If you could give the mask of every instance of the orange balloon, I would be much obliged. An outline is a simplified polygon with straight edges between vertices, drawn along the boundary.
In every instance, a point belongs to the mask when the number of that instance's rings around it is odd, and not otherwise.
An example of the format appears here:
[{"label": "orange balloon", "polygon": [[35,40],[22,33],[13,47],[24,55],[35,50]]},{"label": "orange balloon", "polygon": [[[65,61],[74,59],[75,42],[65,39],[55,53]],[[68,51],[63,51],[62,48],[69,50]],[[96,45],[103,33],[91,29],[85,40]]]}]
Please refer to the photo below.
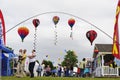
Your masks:
[{"label": "orange balloon", "polygon": [[22,40],[23,43],[25,37],[29,34],[29,29],[26,27],[22,27],[18,28],[18,33]]}]

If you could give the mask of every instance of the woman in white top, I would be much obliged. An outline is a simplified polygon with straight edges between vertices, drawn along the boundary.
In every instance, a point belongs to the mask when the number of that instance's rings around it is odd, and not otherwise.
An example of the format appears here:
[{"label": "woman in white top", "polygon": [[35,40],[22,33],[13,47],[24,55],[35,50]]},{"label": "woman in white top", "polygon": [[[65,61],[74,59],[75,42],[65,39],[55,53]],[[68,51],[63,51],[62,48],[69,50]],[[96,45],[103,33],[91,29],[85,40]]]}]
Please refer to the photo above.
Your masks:
[{"label": "woman in white top", "polygon": [[35,56],[36,58],[36,53],[35,52],[37,51],[33,50],[32,49],[32,54],[28,56],[29,60],[29,70],[31,79],[33,76],[34,78],[34,71],[33,73],[35,64],[36,61]]}]

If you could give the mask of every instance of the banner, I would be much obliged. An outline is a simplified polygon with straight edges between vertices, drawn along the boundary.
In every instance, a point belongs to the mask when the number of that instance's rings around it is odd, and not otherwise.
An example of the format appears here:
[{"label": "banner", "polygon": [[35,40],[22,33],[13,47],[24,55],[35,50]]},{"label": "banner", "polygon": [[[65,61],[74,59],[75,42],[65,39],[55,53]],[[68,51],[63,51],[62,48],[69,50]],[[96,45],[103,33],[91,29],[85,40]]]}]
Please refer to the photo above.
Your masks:
[{"label": "banner", "polygon": [[119,34],[118,21],[120,10],[120,0],[119,0],[116,11],[115,23],[114,28],[113,41],[113,45],[112,54],[118,59],[120,59],[120,55],[119,46]]}]

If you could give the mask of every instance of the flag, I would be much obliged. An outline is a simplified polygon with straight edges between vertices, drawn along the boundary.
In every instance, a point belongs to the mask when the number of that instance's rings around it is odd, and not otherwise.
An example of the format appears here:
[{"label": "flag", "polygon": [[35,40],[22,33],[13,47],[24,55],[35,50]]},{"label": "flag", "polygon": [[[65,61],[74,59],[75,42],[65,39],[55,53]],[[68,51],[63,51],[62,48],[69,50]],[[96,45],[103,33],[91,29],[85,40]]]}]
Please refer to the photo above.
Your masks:
[{"label": "flag", "polygon": [[118,2],[118,3],[116,11],[115,22],[114,28],[113,41],[112,54],[118,59],[120,59],[119,46],[119,32],[118,25],[118,21],[120,10],[120,0]]}]

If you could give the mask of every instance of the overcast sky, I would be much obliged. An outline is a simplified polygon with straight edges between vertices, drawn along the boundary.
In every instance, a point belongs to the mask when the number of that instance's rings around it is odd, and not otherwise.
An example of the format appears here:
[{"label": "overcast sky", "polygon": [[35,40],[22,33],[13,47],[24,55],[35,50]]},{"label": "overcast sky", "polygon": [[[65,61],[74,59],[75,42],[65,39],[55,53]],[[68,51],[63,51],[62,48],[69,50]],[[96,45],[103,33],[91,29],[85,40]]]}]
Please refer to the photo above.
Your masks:
[{"label": "overcast sky", "polygon": [[[94,46],[96,44],[112,44],[112,39],[111,39],[103,33],[94,27],[87,23],[77,18],[81,18],[86,20],[93,24],[104,31],[109,35],[112,37],[113,35],[115,13],[118,0],[9,0],[11,1],[5,0],[0,0],[0,9],[1,9],[4,16],[5,23],[6,27],[6,31],[15,26],[15,25],[28,18],[38,14],[42,15],[37,16],[19,25],[15,28],[10,31],[6,34],[7,43],[7,47],[8,46],[13,48],[15,53],[17,54],[19,49],[21,48],[23,49],[27,49],[27,54],[31,53],[32,49],[33,49],[34,33],[34,29],[35,29],[32,23],[32,19],[37,18],[40,20],[40,24],[37,29],[37,56],[38,59],[41,60],[46,58],[45,55],[48,55],[50,60],[56,63],[58,63],[58,58],[60,58],[62,62],[65,54],[66,56],[65,50],[73,50],[75,51],[77,55],[79,60],[80,60],[84,57],[92,57]],[[21,42],[20,36],[18,35],[17,31],[20,26],[26,26],[29,30],[29,34],[24,40],[24,42]],[[92,30],[91,29],[96,31],[98,35],[94,42],[92,46],[86,37],[86,32],[90,30]],[[57,16],[61,17],[57,25],[57,45],[54,45],[55,37],[55,26],[52,20],[53,16]],[[74,26],[73,27],[73,40],[69,37],[71,32],[70,27],[67,22],[69,18],[74,18],[76,21]],[[62,12],[74,15],[75,16],[66,15],[68,14],[56,13],[52,13],[42,14],[43,13],[50,12],[54,12],[54,11],[58,12]],[[78,17],[73,17],[76,16]]]}]

